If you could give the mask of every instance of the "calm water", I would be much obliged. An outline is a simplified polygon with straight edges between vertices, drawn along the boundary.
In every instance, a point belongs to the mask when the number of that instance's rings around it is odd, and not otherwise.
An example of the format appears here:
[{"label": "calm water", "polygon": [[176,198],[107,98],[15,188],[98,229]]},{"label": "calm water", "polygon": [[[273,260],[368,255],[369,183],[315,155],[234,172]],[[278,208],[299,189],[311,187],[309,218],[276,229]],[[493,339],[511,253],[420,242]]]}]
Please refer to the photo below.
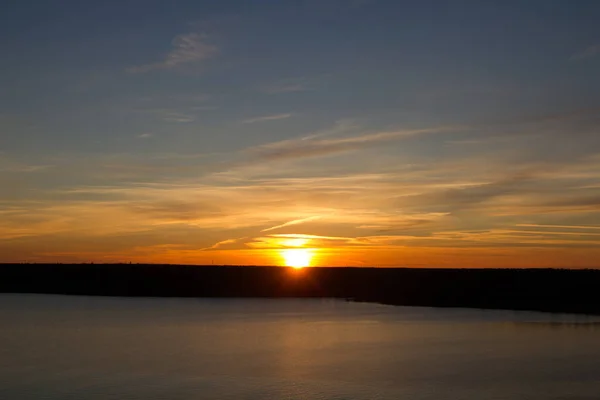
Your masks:
[{"label": "calm water", "polygon": [[0,295],[0,400],[159,399],[179,400],[206,399],[320,399],[528,399],[600,399],[600,327],[592,318],[513,312],[396,307],[328,300],[168,299],[130,299],[29,295]]}]

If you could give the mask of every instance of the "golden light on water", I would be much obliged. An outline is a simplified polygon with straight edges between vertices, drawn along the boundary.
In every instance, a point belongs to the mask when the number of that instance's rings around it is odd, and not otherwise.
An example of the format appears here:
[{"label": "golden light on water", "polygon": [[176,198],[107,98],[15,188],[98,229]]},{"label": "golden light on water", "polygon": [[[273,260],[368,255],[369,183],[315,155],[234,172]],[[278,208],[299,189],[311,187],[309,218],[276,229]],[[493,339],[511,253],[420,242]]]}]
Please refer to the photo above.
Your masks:
[{"label": "golden light on water", "polygon": [[281,251],[281,255],[285,261],[285,265],[291,267],[298,269],[310,266],[313,255],[311,249],[287,249]]}]

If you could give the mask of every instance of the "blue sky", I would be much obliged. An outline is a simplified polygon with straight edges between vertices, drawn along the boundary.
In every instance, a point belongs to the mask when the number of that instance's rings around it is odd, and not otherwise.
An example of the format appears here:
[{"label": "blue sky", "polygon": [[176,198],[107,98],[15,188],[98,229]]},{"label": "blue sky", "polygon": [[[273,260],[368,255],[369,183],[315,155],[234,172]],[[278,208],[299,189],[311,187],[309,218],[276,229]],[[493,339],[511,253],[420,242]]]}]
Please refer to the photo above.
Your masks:
[{"label": "blue sky", "polygon": [[390,0],[204,1],[39,1],[5,2],[0,19],[0,43],[5,53],[0,65],[0,247],[4,260],[209,262],[278,264],[277,250],[297,246],[314,248],[316,264],[350,265],[475,266],[539,266],[544,263],[588,267],[600,244],[600,24],[600,3],[593,1],[395,1]]}]

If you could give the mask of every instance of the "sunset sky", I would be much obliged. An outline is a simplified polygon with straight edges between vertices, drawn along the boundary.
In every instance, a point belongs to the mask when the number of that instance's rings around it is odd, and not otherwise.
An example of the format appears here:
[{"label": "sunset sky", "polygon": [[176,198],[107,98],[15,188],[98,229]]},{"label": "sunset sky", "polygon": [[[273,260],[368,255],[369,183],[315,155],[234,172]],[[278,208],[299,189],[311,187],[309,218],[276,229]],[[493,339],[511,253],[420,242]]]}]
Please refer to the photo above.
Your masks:
[{"label": "sunset sky", "polygon": [[600,1],[278,0],[235,1],[159,0],[48,1],[32,0],[4,4],[0,19],[0,262],[155,262],[159,263],[284,265],[284,249],[312,248],[312,265],[439,267],[600,267]]}]

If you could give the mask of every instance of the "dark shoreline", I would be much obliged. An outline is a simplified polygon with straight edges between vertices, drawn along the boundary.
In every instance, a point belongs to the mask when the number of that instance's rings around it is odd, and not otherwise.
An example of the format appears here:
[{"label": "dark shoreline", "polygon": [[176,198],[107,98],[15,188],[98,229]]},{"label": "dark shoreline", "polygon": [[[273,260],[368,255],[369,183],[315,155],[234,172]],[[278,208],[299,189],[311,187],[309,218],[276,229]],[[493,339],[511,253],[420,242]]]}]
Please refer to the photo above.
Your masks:
[{"label": "dark shoreline", "polygon": [[600,315],[600,270],[538,269],[439,269],[322,267],[299,270],[278,267],[115,264],[0,264],[0,293],[26,293],[138,297],[261,297],[274,298],[307,297],[339,298],[355,301],[404,306],[447,307]]}]

